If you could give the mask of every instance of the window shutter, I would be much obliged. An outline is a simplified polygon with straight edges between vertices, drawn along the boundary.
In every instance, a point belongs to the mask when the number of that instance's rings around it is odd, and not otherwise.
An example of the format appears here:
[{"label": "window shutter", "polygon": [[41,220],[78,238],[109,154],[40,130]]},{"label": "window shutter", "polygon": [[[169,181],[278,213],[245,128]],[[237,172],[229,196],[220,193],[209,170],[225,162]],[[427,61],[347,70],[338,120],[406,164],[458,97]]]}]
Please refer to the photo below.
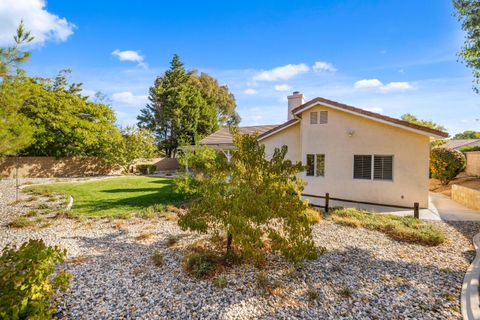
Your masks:
[{"label": "window shutter", "polygon": [[328,123],[328,111],[321,111],[320,114],[320,124],[324,124]]},{"label": "window shutter", "polygon": [[317,124],[318,122],[318,112],[310,112],[310,124]]},{"label": "window shutter", "polygon": [[372,176],[372,167],[371,169],[372,161],[372,156],[370,155],[354,155],[354,179],[368,179],[370,180]]},{"label": "window shutter", "polygon": [[374,179],[377,180],[393,180],[393,156],[383,155],[375,155],[374,158]]},{"label": "window shutter", "polygon": [[306,156],[307,168],[306,175],[309,176],[314,176],[314,158],[315,158],[313,154],[307,154]]}]

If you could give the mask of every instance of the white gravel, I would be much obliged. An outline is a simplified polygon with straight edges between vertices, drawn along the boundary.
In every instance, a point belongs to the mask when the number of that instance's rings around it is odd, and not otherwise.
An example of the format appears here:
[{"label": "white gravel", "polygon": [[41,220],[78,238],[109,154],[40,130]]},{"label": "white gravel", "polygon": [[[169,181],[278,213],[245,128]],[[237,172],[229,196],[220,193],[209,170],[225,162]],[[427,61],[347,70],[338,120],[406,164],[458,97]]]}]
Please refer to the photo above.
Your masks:
[{"label": "white gravel", "polygon": [[[42,238],[49,244],[56,244],[66,248],[70,259],[64,267],[74,275],[71,288],[64,298],[66,307],[61,308],[58,315],[70,319],[384,319],[460,319],[460,294],[463,276],[474,254],[471,239],[480,229],[480,224],[471,222],[434,223],[448,235],[448,242],[438,247],[427,247],[397,242],[378,232],[344,227],[325,221],[313,227],[316,245],[327,247],[327,253],[316,260],[293,266],[280,258],[271,256],[262,270],[250,265],[237,266],[224,273],[229,283],[225,289],[218,289],[208,280],[197,280],[185,275],[182,266],[186,246],[202,236],[181,231],[174,222],[163,220],[147,221],[138,219],[79,221],[57,218],[50,227],[41,228],[9,229],[6,224],[23,211],[21,204],[8,206],[14,199],[14,183],[10,180],[0,182],[0,249],[8,243],[20,243],[30,238]],[[256,279],[259,272],[265,272],[269,278],[280,283],[280,288],[274,296],[257,288]],[[154,266],[150,258],[155,249],[164,254],[164,264],[160,267]],[[166,240],[171,234],[180,237],[180,241],[172,247],[167,247]],[[143,233],[151,233],[151,239],[140,241],[134,238]],[[310,301],[307,292],[317,292],[318,298]]]}]

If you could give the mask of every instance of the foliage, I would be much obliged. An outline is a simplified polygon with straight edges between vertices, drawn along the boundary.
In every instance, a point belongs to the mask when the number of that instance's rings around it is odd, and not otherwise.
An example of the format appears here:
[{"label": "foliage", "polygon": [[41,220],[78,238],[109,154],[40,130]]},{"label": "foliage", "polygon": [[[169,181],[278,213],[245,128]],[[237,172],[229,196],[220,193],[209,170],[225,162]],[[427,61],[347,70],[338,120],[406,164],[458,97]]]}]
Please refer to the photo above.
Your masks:
[{"label": "foliage", "polygon": [[442,131],[446,131],[445,127],[432,121],[419,119],[415,116],[407,113],[401,116],[401,119],[410,123],[416,124],[419,125],[433,129]]},{"label": "foliage", "polygon": [[460,149],[460,152],[465,153],[465,152],[480,151],[480,146],[466,146],[468,147],[464,147]]},{"label": "foliage", "polygon": [[178,55],[174,55],[169,70],[155,80],[154,86],[150,88],[149,98],[150,102],[145,108],[141,110],[141,114],[137,117],[139,126],[152,130],[156,136],[161,148],[169,158],[176,155],[178,146],[187,145],[195,145],[205,136],[214,132],[232,115],[239,119],[235,112],[235,100],[226,86],[219,86],[217,81],[203,72],[199,77],[197,71],[186,71]]},{"label": "foliage", "polygon": [[151,174],[155,172],[156,170],[156,165],[154,164],[140,164],[136,165],[136,168],[140,173],[145,174]]},{"label": "foliage", "polygon": [[439,180],[442,184],[446,185],[452,180],[465,168],[466,162],[465,156],[459,151],[453,149],[449,149],[441,147],[436,147],[431,150],[430,163],[430,169],[432,177]]},{"label": "foliage", "polygon": [[222,261],[222,257],[218,253],[211,251],[192,252],[186,259],[184,267],[187,272],[191,275],[197,278],[208,278],[214,275],[218,270],[221,265]]},{"label": "foliage", "polygon": [[164,259],[164,257],[162,253],[157,250],[152,254],[152,262],[153,262],[155,266],[159,267],[163,265]]},{"label": "foliage", "polygon": [[0,258],[0,318],[5,319],[48,319],[52,318],[56,310],[56,294],[57,290],[65,291],[68,287],[71,275],[61,271],[54,276],[55,268],[55,264],[63,263],[66,255],[66,250],[61,250],[57,247],[50,247],[46,246],[43,240],[35,240],[31,239],[21,245],[19,249],[5,247]]},{"label": "foliage", "polygon": [[306,213],[307,221],[308,219],[309,223],[314,224],[319,223],[321,220],[321,215],[319,211],[313,208],[307,208]]},{"label": "foliage", "polygon": [[236,242],[245,257],[262,260],[266,248],[264,238],[268,238],[273,251],[278,252],[293,261],[317,257],[311,233],[311,228],[305,213],[309,204],[300,198],[304,183],[294,176],[305,168],[300,164],[294,164],[285,159],[287,147],[276,149],[271,160],[265,160],[265,147],[257,142],[257,135],[240,135],[237,131],[233,131],[235,149],[229,164],[225,159],[211,163],[202,174],[189,174],[188,178],[197,180],[189,185],[197,188],[189,211],[179,217],[180,228],[203,232],[218,229],[224,230],[228,236],[227,245],[227,252],[231,252],[232,240]]},{"label": "foliage", "polygon": [[412,217],[402,217],[386,214],[374,214],[353,208],[339,208],[331,211],[330,219],[336,223],[352,227],[361,227],[372,230],[376,230],[384,233],[393,239],[400,241],[434,246],[445,242],[445,235],[433,225]]},{"label": "foliage", "polygon": [[213,281],[213,285],[218,288],[221,289],[222,289],[228,286],[228,281],[226,277],[224,276],[217,276]]},{"label": "foliage", "polygon": [[25,217],[21,216],[16,218],[15,219],[8,223],[8,226],[12,228],[23,228],[30,227],[36,224],[35,223],[35,222]]},{"label": "foliage", "polygon": [[76,156],[91,156],[106,157],[112,153],[116,153],[122,138],[119,130],[114,125],[116,119],[113,110],[106,105],[87,101],[88,97],[80,95],[81,84],[74,84],[68,85],[66,75],[70,72],[64,69],[54,80],[48,79],[38,79],[28,78],[23,84],[23,88],[27,93],[27,97],[20,111],[25,116],[30,119],[35,131],[34,135],[35,143],[24,150],[25,154],[36,156],[53,156],[57,157]]},{"label": "foliage", "polygon": [[444,145],[445,143],[446,145],[447,140],[443,139],[437,139],[432,141],[431,140],[430,147],[432,148]]},{"label": "foliage", "polygon": [[157,212],[166,205],[174,204],[178,202],[181,197],[173,193],[172,186],[172,179],[149,176],[127,176],[80,183],[56,183],[52,184],[28,187],[26,191],[42,194],[56,192],[66,195],[71,195],[75,200],[70,215],[75,217],[98,218],[112,217],[123,218],[129,217],[130,213],[139,212],[146,208],[151,206]]},{"label": "foliage", "polygon": [[468,68],[472,69],[472,71],[474,78],[473,82],[474,84],[473,88],[476,93],[480,92],[479,84],[480,85],[480,0],[453,0],[453,4],[456,10],[455,14],[462,25],[462,29],[466,32],[464,45],[458,55],[463,61]]},{"label": "foliage", "polygon": [[464,131],[455,135],[452,139],[454,140],[467,139],[480,139],[480,132],[471,130],[467,130],[465,131]]},{"label": "foliage", "polygon": [[[122,166],[125,172],[128,172],[135,160],[142,159],[150,159],[156,156],[158,151],[154,136],[150,130],[143,128],[128,127],[122,130],[122,138],[116,149],[108,154],[108,159],[110,163]],[[141,173],[147,173],[147,167],[142,167],[151,165],[137,165],[136,168],[140,170],[144,168],[145,171]],[[149,167],[152,173],[156,170],[156,166],[152,165],[155,168]]]},{"label": "foliage", "polygon": [[[0,158],[7,155],[14,155],[24,148],[30,145],[33,140],[33,129],[28,118],[21,114],[19,110],[23,104],[26,98],[26,93],[22,85],[25,81],[24,71],[20,70],[19,65],[27,61],[30,56],[30,52],[20,50],[20,46],[28,43],[33,40],[29,32],[25,31],[21,22],[14,37],[15,43],[13,46],[0,48],[0,78],[2,78],[0,85]],[[12,69],[17,69],[13,73]]]}]

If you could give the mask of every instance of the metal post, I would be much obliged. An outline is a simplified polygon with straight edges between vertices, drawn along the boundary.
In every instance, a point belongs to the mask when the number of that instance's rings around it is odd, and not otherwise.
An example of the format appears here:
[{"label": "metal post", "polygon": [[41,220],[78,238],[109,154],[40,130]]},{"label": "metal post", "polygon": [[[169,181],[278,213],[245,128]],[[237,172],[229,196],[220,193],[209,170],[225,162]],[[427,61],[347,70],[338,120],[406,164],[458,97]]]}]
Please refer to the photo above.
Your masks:
[{"label": "metal post", "polygon": [[326,193],[325,196],[325,212],[328,213],[329,211],[329,193]]},{"label": "metal post", "polygon": [[419,204],[420,203],[416,202],[414,204],[414,218],[415,218],[419,219]]}]

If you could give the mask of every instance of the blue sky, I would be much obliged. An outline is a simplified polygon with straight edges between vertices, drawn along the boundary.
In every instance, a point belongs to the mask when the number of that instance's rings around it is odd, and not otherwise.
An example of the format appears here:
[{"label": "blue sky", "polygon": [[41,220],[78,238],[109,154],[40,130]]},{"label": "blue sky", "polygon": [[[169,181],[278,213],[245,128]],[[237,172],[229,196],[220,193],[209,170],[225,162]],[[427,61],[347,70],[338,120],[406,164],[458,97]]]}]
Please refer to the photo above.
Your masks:
[{"label": "blue sky", "polygon": [[120,125],[136,123],[135,118],[147,101],[148,90],[155,78],[167,68],[173,54],[178,53],[187,67],[207,72],[229,86],[236,98],[243,125],[280,123],[286,120],[286,96],[294,90],[301,91],[309,99],[319,96],[396,117],[408,112],[445,125],[451,134],[468,129],[480,130],[480,97],[472,92],[471,72],[457,61],[456,54],[463,42],[463,33],[454,16],[451,0],[327,1],[84,1],[2,0],[0,4],[0,44],[7,44],[16,24],[23,18],[36,37],[32,58],[26,68],[31,75],[53,76],[62,68],[72,68],[72,81],[83,82],[87,95],[99,90],[110,98]]}]

